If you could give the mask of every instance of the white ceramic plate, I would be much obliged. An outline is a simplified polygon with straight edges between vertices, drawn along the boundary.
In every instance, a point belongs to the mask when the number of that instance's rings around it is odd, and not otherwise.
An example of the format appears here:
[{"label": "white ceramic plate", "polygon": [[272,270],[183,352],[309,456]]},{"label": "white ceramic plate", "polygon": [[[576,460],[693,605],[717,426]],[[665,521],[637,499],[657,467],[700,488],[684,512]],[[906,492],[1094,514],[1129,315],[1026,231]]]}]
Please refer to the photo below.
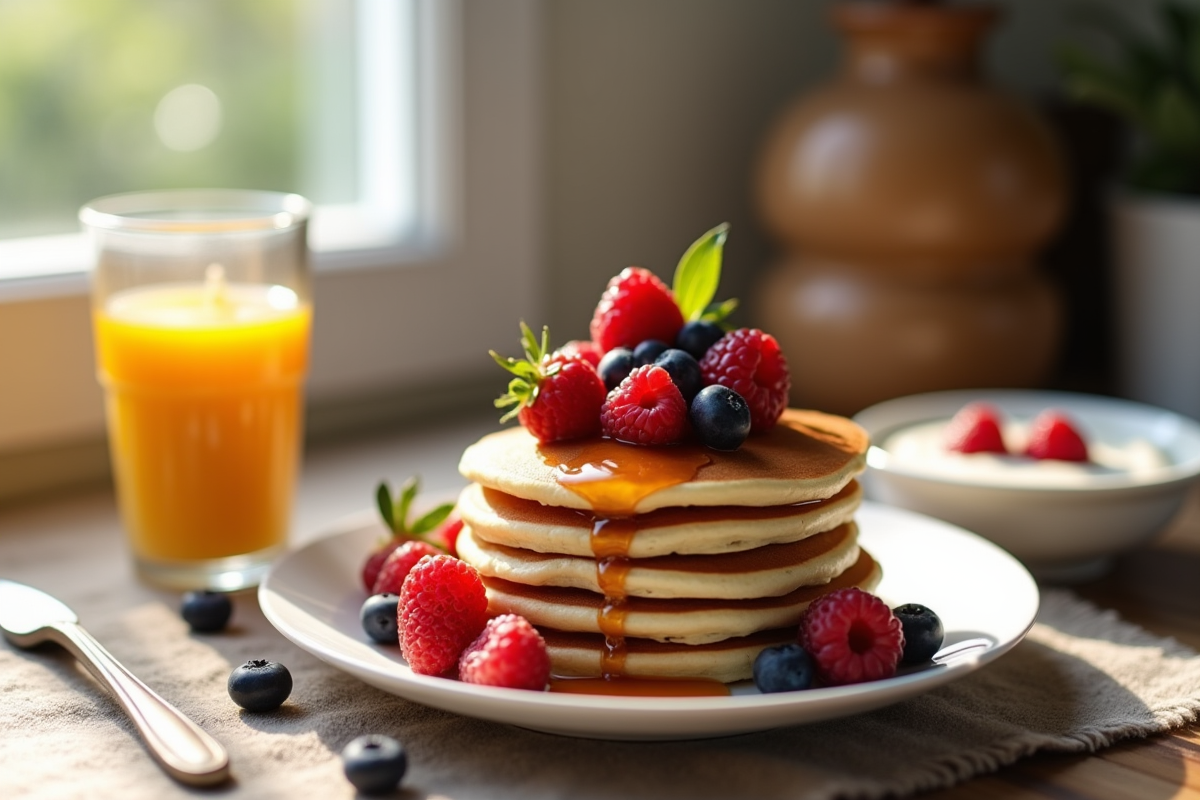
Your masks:
[{"label": "white ceramic plate", "polygon": [[466,715],[554,733],[593,738],[640,740],[704,738],[817,721],[867,711],[909,698],[962,677],[993,661],[1018,643],[1032,625],[1039,598],[1035,582],[1021,564],[998,547],[960,528],[907,511],[866,502],[857,516],[863,544],[883,566],[884,578],[877,592],[892,605],[914,601],[934,609],[944,621],[947,644],[982,636],[992,644],[945,664],[910,671],[890,679],[863,684],[788,693],[759,694],[751,684],[738,684],[728,697],[649,698],[577,695],[483,687],[412,673],[395,647],[372,644],[362,630],[357,616],[365,594],[359,582],[360,565],[381,530],[364,516],[281,558],[259,589],[259,601],[266,616],[283,635],[314,655],[380,689],[423,704]]}]

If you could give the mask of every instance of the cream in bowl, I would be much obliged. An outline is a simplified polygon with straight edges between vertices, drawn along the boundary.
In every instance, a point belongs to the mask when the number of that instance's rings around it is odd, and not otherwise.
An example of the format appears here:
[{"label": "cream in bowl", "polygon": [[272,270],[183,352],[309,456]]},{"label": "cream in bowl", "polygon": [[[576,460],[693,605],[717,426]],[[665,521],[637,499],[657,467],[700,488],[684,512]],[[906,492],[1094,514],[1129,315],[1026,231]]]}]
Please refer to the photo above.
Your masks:
[{"label": "cream in bowl", "polygon": [[[1051,580],[1081,580],[1105,572],[1115,554],[1148,541],[1161,532],[1180,507],[1200,471],[1200,423],[1169,411],[1119,399],[1079,394],[1016,390],[966,390],[909,396],[874,405],[854,418],[871,434],[873,444],[868,454],[868,470],[862,480],[867,497],[941,518],[982,534],[1019,557],[1038,577]],[[996,411],[1005,452],[956,452],[946,446],[946,430],[955,414],[971,403],[985,403]],[[1075,428],[1087,447],[1085,462],[1026,456],[1034,420],[1049,409],[1064,416]]]}]

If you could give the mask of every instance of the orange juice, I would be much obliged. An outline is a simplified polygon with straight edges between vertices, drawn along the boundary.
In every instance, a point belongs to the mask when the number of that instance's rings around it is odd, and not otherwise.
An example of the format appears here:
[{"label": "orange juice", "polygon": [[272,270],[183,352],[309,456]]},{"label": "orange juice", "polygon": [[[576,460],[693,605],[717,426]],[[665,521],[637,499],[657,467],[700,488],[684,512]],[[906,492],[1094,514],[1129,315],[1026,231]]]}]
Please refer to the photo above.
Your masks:
[{"label": "orange juice", "polygon": [[160,562],[218,559],[282,547],[286,537],[299,456],[302,422],[302,383],[307,367],[311,309],[290,289],[280,286],[224,283],[223,276],[210,274],[208,283],[158,285],[116,292],[94,314],[99,379],[106,389],[110,444],[122,516],[137,558]]}]

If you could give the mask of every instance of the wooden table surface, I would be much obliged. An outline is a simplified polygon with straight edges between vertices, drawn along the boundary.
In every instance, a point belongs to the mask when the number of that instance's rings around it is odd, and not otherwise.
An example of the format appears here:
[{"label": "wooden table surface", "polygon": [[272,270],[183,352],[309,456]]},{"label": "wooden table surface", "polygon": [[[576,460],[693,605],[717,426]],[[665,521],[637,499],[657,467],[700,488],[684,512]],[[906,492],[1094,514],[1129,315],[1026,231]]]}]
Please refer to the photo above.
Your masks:
[{"label": "wooden table surface", "polygon": [[[1053,798],[1057,800],[1165,800],[1169,798],[1200,798],[1200,722],[1174,733],[1120,744],[1089,756],[1039,755],[1024,760],[992,776],[973,780],[954,788],[922,795],[923,800],[988,800],[992,798]],[[1115,609],[1125,618],[1157,634],[1173,637],[1200,651],[1200,492],[1195,494],[1170,529],[1152,547],[1121,558],[1113,571],[1102,579],[1072,587],[1080,595],[1103,607]]]}]

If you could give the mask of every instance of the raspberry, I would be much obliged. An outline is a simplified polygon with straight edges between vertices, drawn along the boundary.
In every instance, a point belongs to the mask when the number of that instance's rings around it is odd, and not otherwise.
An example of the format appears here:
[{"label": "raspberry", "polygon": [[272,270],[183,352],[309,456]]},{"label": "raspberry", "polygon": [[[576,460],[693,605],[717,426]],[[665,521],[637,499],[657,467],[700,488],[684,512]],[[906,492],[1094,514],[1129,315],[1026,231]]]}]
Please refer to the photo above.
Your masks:
[{"label": "raspberry", "polygon": [[406,541],[402,539],[394,538],[389,540],[370,554],[363,566],[361,573],[362,583],[368,594],[373,593],[374,586],[381,568],[391,554]]},{"label": "raspberry", "polygon": [[594,368],[598,368],[600,360],[603,354],[594,342],[583,340],[570,340],[555,351],[552,355],[573,356],[579,357],[591,364]]},{"label": "raspberry", "polygon": [[943,436],[944,446],[951,451],[966,453],[986,452],[1003,454],[1008,452],[1001,434],[997,410],[985,403],[972,403],[965,406],[956,413],[945,429]]},{"label": "raspberry", "polygon": [[405,542],[390,554],[381,567],[371,591],[374,595],[386,593],[399,594],[405,578],[418,561],[426,555],[433,556],[444,553],[440,549],[426,542],[415,540]]},{"label": "raspberry", "polygon": [[1050,459],[1081,462],[1089,460],[1087,445],[1078,431],[1069,419],[1061,412],[1047,409],[1037,416],[1032,424],[1025,454],[1036,459]]},{"label": "raspberry", "polygon": [[492,618],[476,639],[464,650],[459,661],[459,679],[467,683],[541,691],[546,687],[550,673],[550,661],[544,640],[538,631],[523,617],[511,613]]},{"label": "raspberry", "polygon": [[425,557],[413,567],[403,585],[398,606],[398,636],[402,655],[416,674],[443,675],[454,668],[463,650],[482,630],[487,620],[487,598],[482,582],[476,570],[466,563],[447,555]]},{"label": "raspberry", "polygon": [[599,413],[606,394],[604,383],[594,367],[580,356],[558,354],[547,356],[548,331],[544,328],[540,344],[526,324],[521,323],[523,348],[527,357],[523,360],[504,358],[492,351],[495,361],[516,376],[510,381],[507,393],[496,400],[497,407],[513,407],[500,419],[505,422],[515,416],[524,427],[542,443],[592,436],[600,432]]},{"label": "raspberry", "polygon": [[700,365],[705,385],[720,384],[738,392],[750,408],[752,432],[762,432],[771,429],[787,406],[790,381],[787,363],[775,338],[759,330],[742,328],[727,333],[705,353]]},{"label": "raspberry", "polygon": [[626,347],[632,349],[645,340],[654,339],[672,343],[685,321],[670,289],[651,272],[642,268],[628,267],[609,282],[595,310],[590,325],[591,340],[605,353],[616,347]]},{"label": "raspberry", "polygon": [[901,623],[881,599],[857,588],[848,588],[835,591],[820,597],[809,606],[801,620],[798,640],[816,662],[818,674],[826,685],[835,685],[857,683],[890,677],[894,674],[904,649],[904,640]]},{"label": "raspberry", "polygon": [[457,541],[464,524],[462,519],[458,518],[452,518],[445,523],[438,533],[438,537],[441,541],[444,548],[450,555],[457,557]]},{"label": "raspberry", "polygon": [[686,431],[688,410],[686,402],[667,371],[659,366],[651,364],[636,368],[607,398],[601,409],[600,421],[604,435],[629,443],[645,445],[663,445],[680,441]]}]

